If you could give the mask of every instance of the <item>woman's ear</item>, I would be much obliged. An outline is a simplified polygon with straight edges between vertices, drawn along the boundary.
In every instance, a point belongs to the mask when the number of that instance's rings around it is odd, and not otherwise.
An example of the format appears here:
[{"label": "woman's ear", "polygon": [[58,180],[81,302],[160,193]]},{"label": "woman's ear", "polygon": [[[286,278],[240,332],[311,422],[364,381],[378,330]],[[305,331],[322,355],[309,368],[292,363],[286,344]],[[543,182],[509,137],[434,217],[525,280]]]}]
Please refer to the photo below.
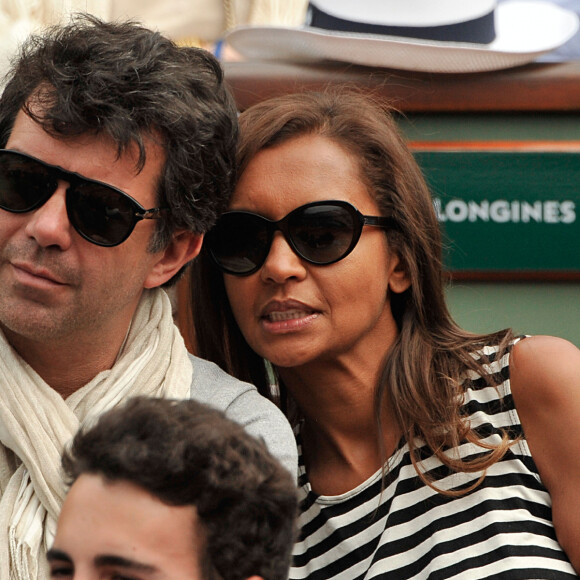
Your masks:
[{"label": "woman's ear", "polygon": [[144,288],[154,288],[162,285],[169,280],[180,271],[182,267],[195,258],[199,253],[201,249],[203,239],[203,235],[186,230],[182,230],[175,233],[167,247],[160,254],[160,256],[152,268],[144,283]]},{"label": "woman's ear", "polygon": [[398,294],[402,293],[408,289],[411,283],[410,277],[403,261],[397,254],[392,254],[390,266],[391,270],[389,278],[389,289],[393,292]]}]

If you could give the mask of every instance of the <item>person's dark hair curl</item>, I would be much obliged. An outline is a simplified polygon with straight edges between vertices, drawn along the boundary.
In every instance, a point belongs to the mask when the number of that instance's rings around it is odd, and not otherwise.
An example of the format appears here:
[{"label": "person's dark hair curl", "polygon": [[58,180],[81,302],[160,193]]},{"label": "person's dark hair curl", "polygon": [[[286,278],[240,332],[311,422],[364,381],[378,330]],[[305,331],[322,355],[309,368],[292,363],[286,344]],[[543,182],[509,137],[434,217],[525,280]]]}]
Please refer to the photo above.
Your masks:
[{"label": "person's dark hair curl", "polygon": [[149,250],[156,251],[165,247],[175,230],[184,229],[201,233],[207,231],[227,205],[235,179],[235,149],[237,138],[237,115],[234,101],[224,84],[223,73],[218,61],[207,51],[193,47],[180,47],[170,40],[133,22],[104,22],[93,16],[79,14],[68,25],[54,27],[27,40],[13,63],[0,104],[0,147],[6,145],[18,112],[23,109],[51,135],[63,139],[84,134],[106,135],[114,139],[120,155],[134,143],[139,149],[138,169],[142,168],[146,157],[144,137],[159,141],[167,157],[158,188],[158,205],[171,208],[163,215]]},{"label": "person's dark hair curl", "polygon": [[193,400],[179,401],[138,397],[129,400],[125,405],[103,414],[93,427],[81,429],[74,438],[70,449],[63,454],[62,464],[69,485],[83,474],[99,474],[109,481],[128,481],[142,488],[166,504],[174,506],[194,506],[205,540],[205,549],[202,556],[205,579],[244,580],[253,575],[261,576],[266,580],[287,580],[290,558],[296,532],[297,498],[296,486],[290,474],[268,451],[264,443],[248,434],[243,427],[226,418],[223,413]]}]

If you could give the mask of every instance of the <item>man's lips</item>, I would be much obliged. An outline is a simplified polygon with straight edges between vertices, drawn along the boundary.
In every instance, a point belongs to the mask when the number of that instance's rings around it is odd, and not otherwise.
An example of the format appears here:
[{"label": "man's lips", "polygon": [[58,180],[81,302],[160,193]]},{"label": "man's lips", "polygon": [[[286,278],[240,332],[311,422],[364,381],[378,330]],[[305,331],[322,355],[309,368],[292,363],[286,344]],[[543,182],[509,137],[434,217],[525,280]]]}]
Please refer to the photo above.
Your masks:
[{"label": "man's lips", "polygon": [[12,265],[15,270],[16,274],[20,279],[47,283],[59,285],[65,285],[67,282],[46,268],[39,268],[29,264],[21,263],[12,263]]}]

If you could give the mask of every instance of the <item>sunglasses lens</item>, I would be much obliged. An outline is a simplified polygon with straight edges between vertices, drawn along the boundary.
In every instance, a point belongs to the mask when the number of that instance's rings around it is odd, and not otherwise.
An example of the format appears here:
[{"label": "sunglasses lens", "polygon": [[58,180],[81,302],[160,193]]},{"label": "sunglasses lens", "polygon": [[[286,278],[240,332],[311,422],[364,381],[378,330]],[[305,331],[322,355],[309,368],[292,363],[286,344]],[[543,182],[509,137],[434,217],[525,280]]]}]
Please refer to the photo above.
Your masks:
[{"label": "sunglasses lens", "polygon": [[307,260],[315,264],[329,264],[340,260],[351,250],[354,239],[354,234],[356,226],[355,217],[346,207],[331,204],[309,205],[290,215],[288,228],[292,241],[298,252]]},{"label": "sunglasses lens", "polygon": [[320,265],[330,264],[342,259],[352,250],[358,239],[362,225],[358,220],[356,210],[349,205],[338,202],[308,204],[295,210],[279,222],[272,222],[256,214],[240,212],[225,213],[206,237],[205,246],[216,263],[225,272],[236,275],[248,275],[258,270],[263,264],[269,252],[272,234],[275,229],[281,229],[296,253],[309,262]]},{"label": "sunglasses lens", "polygon": [[57,182],[42,165],[28,158],[5,153],[0,156],[0,208],[14,213],[27,212],[41,205],[53,194],[57,187]]},{"label": "sunglasses lens", "polygon": [[268,222],[257,215],[237,212],[223,214],[214,228],[208,233],[205,243],[211,255],[221,269],[231,274],[243,275],[252,273],[261,267],[269,251],[269,241]]},{"label": "sunglasses lens", "polygon": [[73,190],[68,193],[67,206],[70,221],[80,234],[93,243],[103,246],[112,246],[120,244],[129,236],[133,229],[135,222],[134,218],[135,210],[131,199],[119,192],[97,183],[87,182],[75,183]]}]

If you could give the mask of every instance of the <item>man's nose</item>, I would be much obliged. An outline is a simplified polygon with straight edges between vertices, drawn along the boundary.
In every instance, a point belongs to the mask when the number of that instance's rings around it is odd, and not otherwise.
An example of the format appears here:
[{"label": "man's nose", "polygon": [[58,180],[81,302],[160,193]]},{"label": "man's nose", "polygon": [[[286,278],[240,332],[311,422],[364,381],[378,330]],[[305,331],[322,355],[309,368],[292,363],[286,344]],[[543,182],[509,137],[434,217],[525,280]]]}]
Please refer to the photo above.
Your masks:
[{"label": "man's nose", "polygon": [[49,247],[53,246],[65,250],[70,247],[72,236],[72,227],[69,221],[66,208],[66,192],[69,184],[63,181],[59,181],[57,189],[49,199],[41,206],[31,212],[25,227],[25,232],[29,237],[34,238],[41,247]]}]

